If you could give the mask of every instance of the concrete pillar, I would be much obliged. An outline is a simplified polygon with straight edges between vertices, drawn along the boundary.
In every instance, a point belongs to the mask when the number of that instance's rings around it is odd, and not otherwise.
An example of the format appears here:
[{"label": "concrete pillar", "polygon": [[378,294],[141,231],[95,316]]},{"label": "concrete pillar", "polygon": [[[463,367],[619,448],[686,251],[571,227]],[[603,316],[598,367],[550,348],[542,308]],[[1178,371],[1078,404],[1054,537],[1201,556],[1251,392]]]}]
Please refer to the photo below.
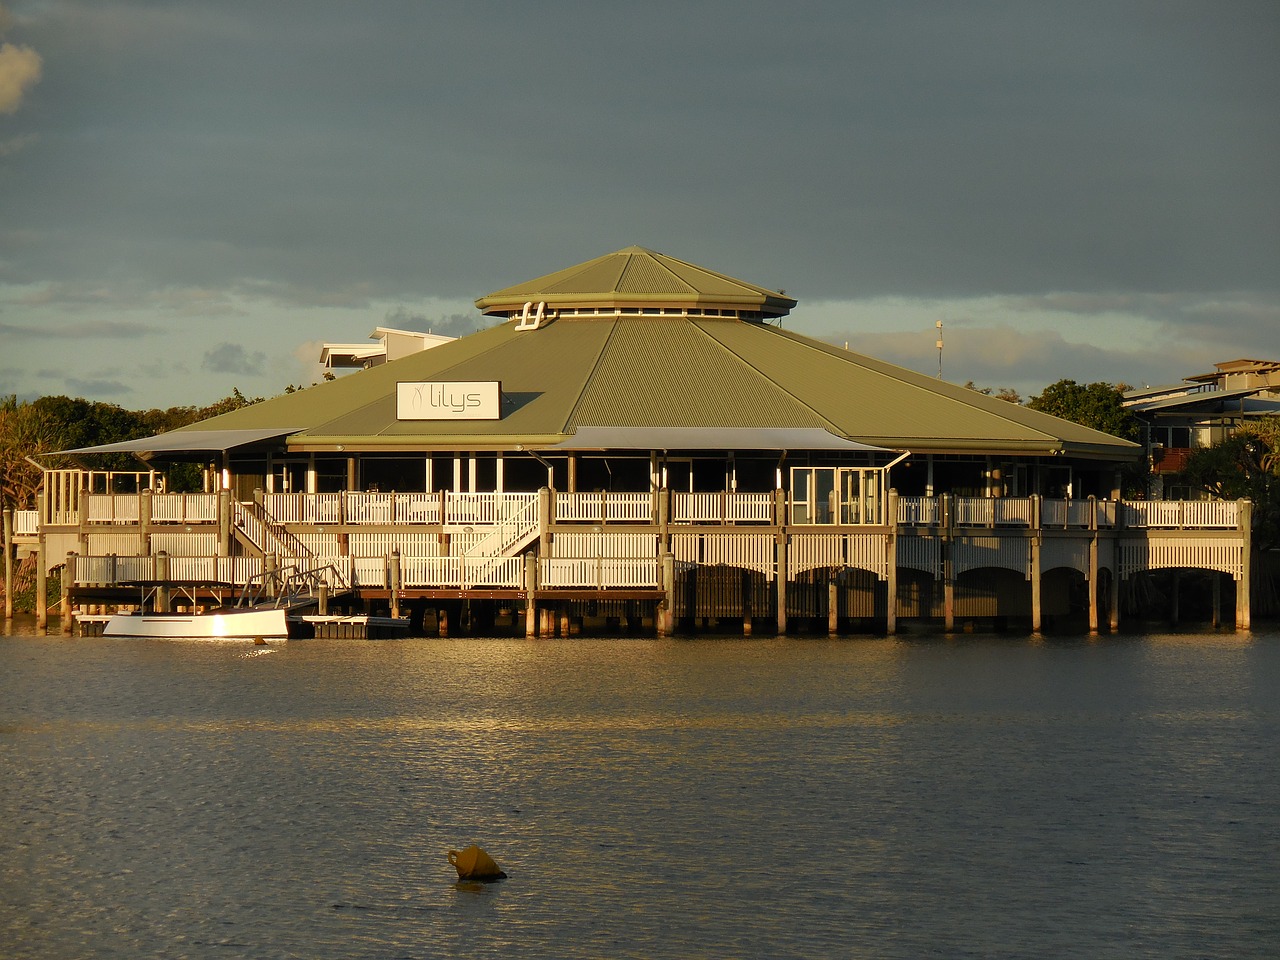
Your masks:
[{"label": "concrete pillar", "polygon": [[539,629],[538,627],[539,636],[543,638],[548,638],[554,636],[553,612],[550,606],[544,605],[538,609]]},{"label": "concrete pillar", "polygon": [[558,625],[557,632],[558,636],[567,638],[570,634],[570,622],[569,607],[567,602],[562,601],[557,612]]}]

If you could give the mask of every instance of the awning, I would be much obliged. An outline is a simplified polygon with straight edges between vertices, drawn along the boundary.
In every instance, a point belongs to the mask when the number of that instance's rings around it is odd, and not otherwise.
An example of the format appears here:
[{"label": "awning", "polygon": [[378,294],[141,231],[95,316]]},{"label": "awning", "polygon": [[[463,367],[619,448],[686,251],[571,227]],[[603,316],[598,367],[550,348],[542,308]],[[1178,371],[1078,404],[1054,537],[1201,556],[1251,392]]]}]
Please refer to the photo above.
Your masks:
[{"label": "awning", "polygon": [[279,428],[264,428],[220,430],[178,430],[148,437],[113,443],[61,451],[42,455],[123,453],[144,454],[199,452],[223,452],[241,446],[287,436],[302,429],[297,427]]},{"label": "awning", "polygon": [[822,428],[788,427],[771,428],[733,427],[639,427],[581,426],[573,436],[549,448],[555,450],[683,450],[752,450],[785,451],[820,450],[850,452],[894,452],[887,449],[841,438]]}]

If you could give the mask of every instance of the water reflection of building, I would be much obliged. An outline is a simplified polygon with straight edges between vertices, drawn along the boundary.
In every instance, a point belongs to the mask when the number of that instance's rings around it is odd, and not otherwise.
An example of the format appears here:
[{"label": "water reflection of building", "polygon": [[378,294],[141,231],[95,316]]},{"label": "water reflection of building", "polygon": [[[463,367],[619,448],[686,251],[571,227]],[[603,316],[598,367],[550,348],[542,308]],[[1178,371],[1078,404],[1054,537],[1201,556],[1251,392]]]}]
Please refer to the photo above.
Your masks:
[{"label": "water reflection of building", "polygon": [[[957,620],[1023,618],[1038,630],[1044,617],[1086,609],[1090,624],[1118,618],[1119,581],[1153,567],[1199,567],[1238,581],[1248,564],[1236,504],[1211,504],[1193,518],[1159,504],[1121,502],[1120,468],[1142,455],[1135,444],[791,332],[782,323],[797,302],[789,296],[635,246],[479,298],[477,306],[495,326],[156,438],[99,448],[132,451],[154,463],[190,459],[207,465],[205,495],[147,494],[124,500],[84,489],[86,474],[50,472],[41,527],[50,562],[76,551],[76,582],[120,584],[122,560],[137,574],[162,550],[169,570],[187,570],[192,581],[233,582],[265,563],[332,566],[354,602],[409,610],[434,630],[464,619],[478,628],[572,632],[582,620],[667,630],[737,622],[777,627],[896,629],[899,618]],[[1247,589],[1237,605],[1237,620],[1248,618]]]}]

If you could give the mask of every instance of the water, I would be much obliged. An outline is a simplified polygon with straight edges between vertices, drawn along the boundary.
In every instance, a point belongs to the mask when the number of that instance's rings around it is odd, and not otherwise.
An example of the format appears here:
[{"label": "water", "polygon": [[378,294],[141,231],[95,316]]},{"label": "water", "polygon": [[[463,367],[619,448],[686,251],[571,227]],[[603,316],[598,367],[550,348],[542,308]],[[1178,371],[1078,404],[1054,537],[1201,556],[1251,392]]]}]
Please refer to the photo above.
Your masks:
[{"label": "water", "polygon": [[[0,952],[7,958],[695,957],[1270,958],[1280,955],[1280,634],[1114,637],[1094,642],[1005,640],[513,640],[307,641],[271,644],[8,637],[0,640]],[[459,886],[445,852],[481,843],[511,876],[500,884]]]}]

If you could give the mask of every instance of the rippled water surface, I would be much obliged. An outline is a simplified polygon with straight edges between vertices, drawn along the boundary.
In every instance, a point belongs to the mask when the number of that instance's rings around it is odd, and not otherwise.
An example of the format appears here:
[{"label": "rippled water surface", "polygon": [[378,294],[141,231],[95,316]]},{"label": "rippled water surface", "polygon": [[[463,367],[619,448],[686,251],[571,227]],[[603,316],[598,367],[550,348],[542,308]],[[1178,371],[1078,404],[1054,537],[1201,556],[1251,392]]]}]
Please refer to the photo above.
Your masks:
[{"label": "rippled water surface", "polygon": [[[7,637],[0,640],[0,955],[12,958],[133,957],[857,957],[1275,958],[1280,947],[1280,634],[1114,637],[1095,642],[1005,640],[518,640],[300,641],[271,644]],[[494,885],[459,886],[445,853],[474,842],[486,847],[511,877]]]}]

